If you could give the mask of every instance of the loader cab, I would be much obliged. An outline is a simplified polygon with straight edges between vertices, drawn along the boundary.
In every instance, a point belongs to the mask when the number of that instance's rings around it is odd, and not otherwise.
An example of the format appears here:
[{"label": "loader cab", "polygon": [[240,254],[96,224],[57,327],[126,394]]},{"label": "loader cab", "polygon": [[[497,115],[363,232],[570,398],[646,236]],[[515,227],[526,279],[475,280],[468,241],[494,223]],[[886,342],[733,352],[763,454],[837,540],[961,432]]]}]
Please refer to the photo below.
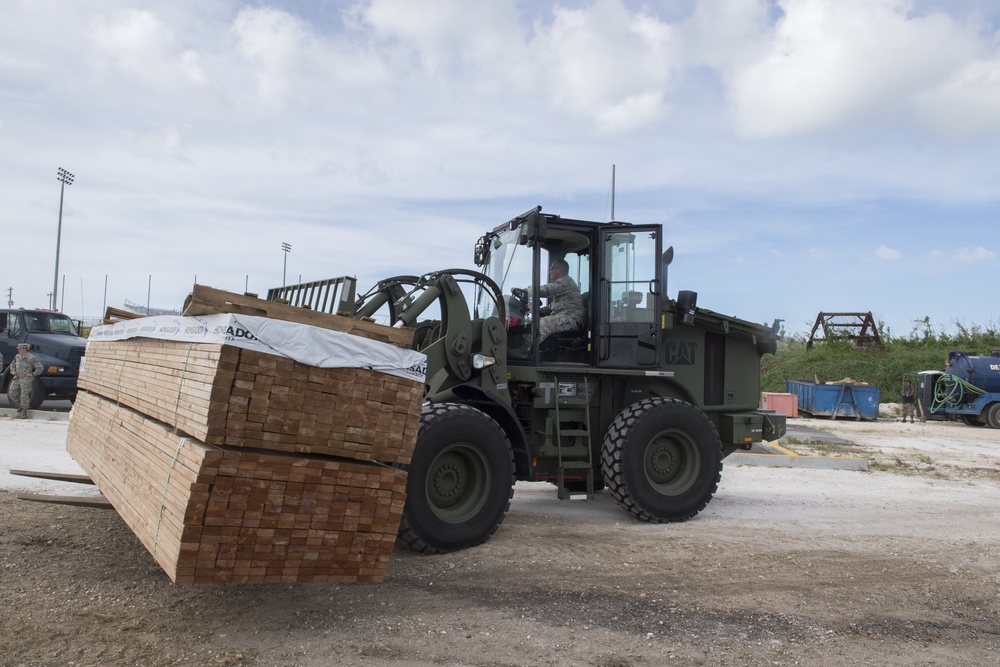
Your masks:
[{"label": "loader cab", "polygon": [[[659,225],[640,226],[623,223],[599,223],[580,221],[543,214],[537,209],[516,218],[483,237],[477,247],[476,258],[484,273],[501,287],[505,299],[509,365],[568,364],[618,368],[656,367],[658,360],[661,307],[661,229]],[[545,325],[545,319],[557,316],[554,300],[562,297],[548,297],[555,264],[563,266],[579,293],[579,315],[561,316]]]}]

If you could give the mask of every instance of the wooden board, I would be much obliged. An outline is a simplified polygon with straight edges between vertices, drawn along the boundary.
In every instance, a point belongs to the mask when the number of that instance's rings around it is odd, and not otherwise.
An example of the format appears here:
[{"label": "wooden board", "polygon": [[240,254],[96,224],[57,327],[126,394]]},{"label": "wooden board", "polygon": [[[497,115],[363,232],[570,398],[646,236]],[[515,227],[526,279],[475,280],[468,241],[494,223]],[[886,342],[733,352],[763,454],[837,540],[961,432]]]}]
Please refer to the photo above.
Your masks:
[{"label": "wooden board", "polygon": [[70,473],[63,473],[44,471],[35,471],[15,469],[9,469],[9,474],[13,475],[52,480],[92,485],[94,483],[89,476],[85,475]]},{"label": "wooden board", "polygon": [[75,404],[67,437],[67,450],[95,483],[168,575],[176,583],[229,583],[370,582],[384,579],[405,499],[406,473],[393,467],[325,457],[287,454],[208,445],[188,437],[177,435],[166,425],[88,391],[81,391]]},{"label": "wooden board", "polygon": [[413,336],[413,329],[401,327],[390,327],[349,317],[321,312],[225,291],[202,285],[195,285],[193,291],[186,302],[183,315],[203,315],[221,313],[231,313],[244,314],[301,323],[347,333],[407,348],[411,347]]},{"label": "wooden board", "polygon": [[366,369],[311,367],[274,355],[224,345],[137,338],[90,343],[77,386],[139,411],[205,443],[291,452],[340,456],[358,460],[408,464],[415,444],[423,395],[421,383]]},{"label": "wooden board", "polygon": [[58,495],[32,493],[30,492],[17,492],[16,499],[55,504],[97,508],[102,509],[113,509],[113,505],[108,500],[102,496],[98,497],[93,497]]}]

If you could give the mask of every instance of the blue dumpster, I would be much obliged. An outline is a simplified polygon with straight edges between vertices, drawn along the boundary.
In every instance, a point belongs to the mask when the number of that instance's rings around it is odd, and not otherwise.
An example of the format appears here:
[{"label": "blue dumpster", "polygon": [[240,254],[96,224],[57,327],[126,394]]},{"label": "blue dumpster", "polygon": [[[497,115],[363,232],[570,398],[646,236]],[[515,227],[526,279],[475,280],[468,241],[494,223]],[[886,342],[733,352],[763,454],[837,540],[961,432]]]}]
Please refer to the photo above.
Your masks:
[{"label": "blue dumpster", "polygon": [[878,416],[879,400],[879,387],[864,385],[857,385],[851,382],[821,383],[789,380],[785,382],[787,392],[796,395],[798,400],[798,410],[813,416],[828,416],[832,418],[849,418],[859,420],[876,420]]}]

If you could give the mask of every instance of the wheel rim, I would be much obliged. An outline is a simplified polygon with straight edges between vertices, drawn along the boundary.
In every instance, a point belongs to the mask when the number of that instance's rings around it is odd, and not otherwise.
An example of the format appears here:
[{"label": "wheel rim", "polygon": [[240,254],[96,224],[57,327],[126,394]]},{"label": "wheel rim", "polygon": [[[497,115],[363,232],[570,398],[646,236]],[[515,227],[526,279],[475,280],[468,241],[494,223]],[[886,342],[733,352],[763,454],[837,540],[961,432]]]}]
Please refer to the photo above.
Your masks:
[{"label": "wheel rim", "polygon": [[479,449],[469,443],[455,443],[440,452],[431,463],[426,485],[426,495],[429,507],[437,517],[447,522],[456,523],[470,519],[476,515],[485,503],[489,494],[490,482],[490,469],[487,459]]},{"label": "wheel rim", "polygon": [[646,480],[652,488],[662,495],[677,495],[691,488],[697,477],[700,466],[700,453],[696,443],[686,432],[675,430],[665,430],[650,440],[643,458],[643,464]]}]

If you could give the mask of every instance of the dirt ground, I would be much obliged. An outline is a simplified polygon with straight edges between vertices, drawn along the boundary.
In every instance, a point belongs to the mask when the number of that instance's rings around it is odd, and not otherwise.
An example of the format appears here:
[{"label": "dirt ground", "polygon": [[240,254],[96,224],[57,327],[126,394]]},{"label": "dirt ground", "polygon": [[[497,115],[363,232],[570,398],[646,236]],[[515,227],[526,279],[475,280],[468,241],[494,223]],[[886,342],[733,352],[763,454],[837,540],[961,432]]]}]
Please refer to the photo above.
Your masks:
[{"label": "dirt ground", "polygon": [[[0,659],[3,666],[246,665],[277,666],[378,665],[590,665],[600,667],[660,665],[997,665],[1000,653],[1000,431],[948,423],[850,422],[795,418],[793,434],[782,443],[801,454],[866,457],[869,471],[726,465],[718,495],[701,515],[683,524],[652,525],[635,522],[603,492],[594,500],[558,501],[552,485],[518,483],[510,513],[494,538],[482,547],[437,557],[397,550],[384,584],[179,587],[171,583],[115,512],[18,501],[9,483],[0,494]],[[34,449],[64,445],[65,423],[0,420],[0,461],[31,442]],[[816,428],[848,442],[810,432]]]}]

